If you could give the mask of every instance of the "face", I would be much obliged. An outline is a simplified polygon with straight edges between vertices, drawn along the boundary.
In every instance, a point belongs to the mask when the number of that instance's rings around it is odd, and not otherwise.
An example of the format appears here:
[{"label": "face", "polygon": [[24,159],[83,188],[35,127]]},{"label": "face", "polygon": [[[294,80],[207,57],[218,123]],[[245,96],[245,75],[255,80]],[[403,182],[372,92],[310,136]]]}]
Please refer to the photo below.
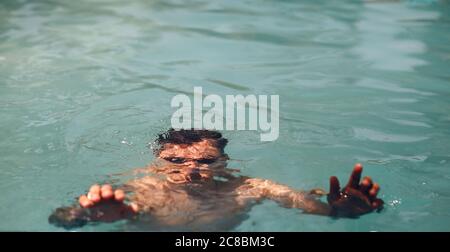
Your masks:
[{"label": "face", "polygon": [[171,168],[168,178],[170,180],[181,182],[189,182],[212,179],[214,171],[225,168],[228,160],[228,156],[221,153],[220,149],[214,146],[213,140],[206,139],[199,142],[195,142],[191,144],[177,144],[165,143],[158,157],[159,161],[163,163],[163,165]]}]

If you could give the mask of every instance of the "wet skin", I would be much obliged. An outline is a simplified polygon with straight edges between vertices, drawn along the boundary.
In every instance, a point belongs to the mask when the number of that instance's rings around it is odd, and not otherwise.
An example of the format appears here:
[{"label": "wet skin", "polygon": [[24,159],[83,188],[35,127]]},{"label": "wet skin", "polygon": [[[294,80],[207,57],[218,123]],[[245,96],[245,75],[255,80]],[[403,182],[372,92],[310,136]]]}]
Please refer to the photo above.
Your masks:
[{"label": "wet skin", "polygon": [[[381,209],[383,205],[383,201],[377,197],[380,187],[370,177],[366,177],[361,180],[362,168],[361,164],[356,164],[346,186],[341,190],[338,179],[334,176],[330,178],[330,190],[327,196],[328,204],[319,200],[320,192],[304,192],[267,180],[233,175],[233,170],[226,168],[228,157],[220,152],[208,139],[188,145],[165,144],[155,163],[145,169],[150,175],[130,181],[118,189],[114,190],[111,185],[93,185],[87,194],[80,196],[78,201],[80,206],[77,211],[71,208],[71,214],[83,216],[86,221],[95,221],[110,222],[122,219],[127,219],[151,217],[151,222],[159,226],[176,227],[184,227],[188,226],[195,230],[203,230],[207,227],[215,226],[220,230],[230,229],[240,221],[238,217],[248,212],[251,207],[265,199],[273,200],[284,207],[302,209],[304,213],[333,216],[354,217]],[[80,214],[83,209],[88,209],[89,213]]]}]

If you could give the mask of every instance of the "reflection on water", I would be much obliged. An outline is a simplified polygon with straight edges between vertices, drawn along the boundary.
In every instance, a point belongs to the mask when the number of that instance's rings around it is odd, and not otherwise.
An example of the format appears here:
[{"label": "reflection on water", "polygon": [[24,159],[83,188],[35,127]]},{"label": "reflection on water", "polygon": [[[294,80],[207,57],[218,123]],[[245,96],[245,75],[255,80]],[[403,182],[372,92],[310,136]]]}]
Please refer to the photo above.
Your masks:
[{"label": "reflection on water", "polygon": [[361,19],[355,24],[360,38],[360,43],[352,49],[353,51],[369,64],[372,68],[384,70],[397,71],[413,71],[415,67],[421,66],[428,63],[425,61],[415,56],[426,53],[427,48],[424,42],[411,38],[411,27],[398,26],[397,23],[410,19],[421,20],[419,19],[438,20],[440,14],[435,11],[431,11],[417,10],[400,5],[393,5],[389,3],[374,3],[372,4],[365,4],[365,7],[361,14]]},{"label": "reflection on water", "polygon": [[[381,214],[368,215],[355,221],[309,216],[268,203],[256,206],[235,230],[260,231],[346,230],[351,231],[390,230],[447,230],[450,222],[448,177],[450,140],[450,100],[448,67],[450,58],[450,5],[445,1],[216,1],[134,1],[130,3],[115,0],[66,2],[44,1],[5,1],[0,2],[0,187],[4,193],[0,198],[0,230],[55,230],[46,221],[50,210],[69,203],[93,183],[108,180],[108,175],[144,166],[153,160],[146,145],[162,130],[167,129],[172,111],[169,105],[172,96],[179,93],[191,94],[194,86],[202,86],[204,94],[280,94],[280,138],[274,143],[260,143],[258,132],[224,132],[230,141],[227,151],[234,160],[230,163],[245,175],[272,179],[300,189],[326,186],[329,175],[346,176],[353,162],[366,162],[366,172],[380,181],[384,201],[393,203]],[[86,226],[85,231],[123,229],[122,224]]]}]

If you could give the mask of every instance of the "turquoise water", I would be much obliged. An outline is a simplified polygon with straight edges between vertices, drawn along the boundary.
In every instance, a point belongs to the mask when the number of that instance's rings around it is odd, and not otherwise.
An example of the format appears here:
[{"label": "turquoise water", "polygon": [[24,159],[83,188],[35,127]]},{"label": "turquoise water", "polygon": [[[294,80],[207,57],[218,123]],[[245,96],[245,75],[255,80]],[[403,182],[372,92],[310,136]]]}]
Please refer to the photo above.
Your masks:
[{"label": "turquoise water", "polygon": [[[358,219],[335,219],[301,214],[298,210],[280,208],[272,201],[255,206],[236,231],[450,231],[450,6],[448,1],[229,1],[133,1],[129,5],[122,1],[4,1],[0,4],[0,190],[0,230],[62,230],[48,224],[47,217],[55,207],[70,204],[93,183],[120,179],[110,175],[146,165],[154,159],[147,146],[157,132],[169,127],[171,113],[170,98],[179,93],[192,93],[194,86],[202,86],[205,94],[278,94],[280,98],[280,137],[276,142],[261,143],[257,132],[223,132],[230,141],[227,151],[232,158],[231,167],[240,168],[244,174],[271,179],[300,189],[327,188],[330,174],[346,181],[353,164],[361,161],[365,166],[365,172],[381,184],[381,195],[387,206],[382,213],[365,215]],[[82,231],[109,230],[126,230],[126,222],[85,226]]]}]

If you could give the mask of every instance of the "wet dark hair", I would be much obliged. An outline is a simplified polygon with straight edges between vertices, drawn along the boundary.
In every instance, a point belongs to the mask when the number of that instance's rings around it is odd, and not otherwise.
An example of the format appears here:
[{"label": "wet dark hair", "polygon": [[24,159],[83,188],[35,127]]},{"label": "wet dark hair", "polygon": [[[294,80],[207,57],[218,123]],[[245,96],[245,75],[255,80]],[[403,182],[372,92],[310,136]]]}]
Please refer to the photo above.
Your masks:
[{"label": "wet dark hair", "polygon": [[228,142],[227,138],[223,138],[221,133],[217,131],[212,130],[200,129],[184,129],[176,130],[172,128],[167,131],[159,134],[155,142],[156,146],[154,149],[154,154],[157,155],[163,150],[164,144],[168,143],[177,144],[190,144],[201,141],[207,139],[214,140],[213,142],[216,147],[219,148],[222,153],[224,152],[224,149]]}]

